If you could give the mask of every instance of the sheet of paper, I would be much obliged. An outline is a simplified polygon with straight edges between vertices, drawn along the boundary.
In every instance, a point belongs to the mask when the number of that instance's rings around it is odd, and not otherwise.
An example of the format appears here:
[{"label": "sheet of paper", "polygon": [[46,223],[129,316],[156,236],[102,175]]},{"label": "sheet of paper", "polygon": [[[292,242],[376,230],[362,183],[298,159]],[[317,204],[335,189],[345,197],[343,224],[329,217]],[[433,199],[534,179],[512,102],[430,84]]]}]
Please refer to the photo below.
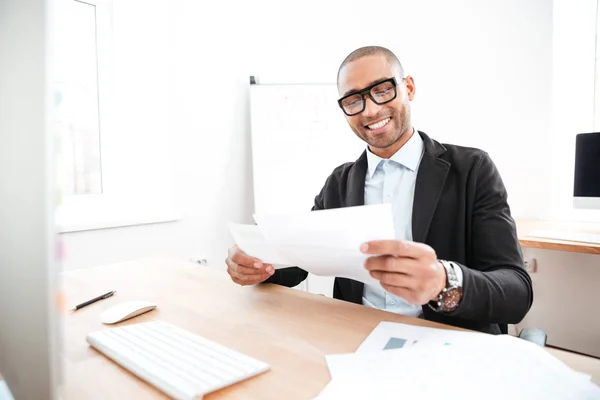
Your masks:
[{"label": "sheet of paper", "polygon": [[377,326],[361,344],[356,352],[365,352],[386,350],[400,348],[406,348],[424,344],[441,346],[475,340],[485,340],[491,336],[482,333],[474,332],[453,331],[444,329],[429,328],[385,321],[379,323]]},{"label": "sheet of paper", "polygon": [[368,258],[357,250],[330,248],[289,246],[283,247],[286,255],[290,255],[296,262],[295,265],[313,274],[321,276],[332,276],[353,279],[365,283],[379,286],[379,282],[370,276],[368,272],[364,267],[364,262]]},{"label": "sheet of paper", "polygon": [[284,214],[255,214],[254,218],[268,241],[273,244],[358,250],[361,244],[365,241],[395,239],[392,209],[390,204],[377,204],[379,205],[360,206],[308,212]]},{"label": "sheet of paper", "polygon": [[261,259],[262,262],[273,264],[279,267],[293,266],[293,260],[288,258],[282,253],[278,247],[267,242],[259,227],[255,225],[247,225],[230,223],[229,228],[236,244],[246,253],[254,257]]},{"label": "sheet of paper", "polygon": [[[354,353],[327,355],[326,360],[332,381],[333,380],[353,379],[359,377],[378,377],[379,370],[390,364],[392,364],[397,357],[399,352],[404,352],[408,349],[399,348],[386,351]],[[400,370],[395,370],[394,373],[401,374],[405,368],[411,368],[405,364],[399,366]]]},{"label": "sheet of paper", "polygon": [[[419,390],[412,388],[403,388],[392,380],[385,380],[368,377],[364,377],[359,380],[355,379],[347,380],[340,379],[329,382],[317,396],[313,400],[369,400],[373,399],[382,400],[415,399],[423,399]],[[448,399],[453,398],[447,394],[441,399]],[[439,398],[434,400],[441,400]]]},{"label": "sheet of paper", "polygon": [[274,245],[266,241],[258,226],[235,224],[230,224],[230,230],[234,239],[240,248],[248,254],[259,259],[263,262],[273,264],[276,269],[292,266],[298,266],[316,275],[342,277],[352,279],[373,285],[379,286],[379,281],[372,278],[364,268],[364,263],[367,256],[356,250],[331,248]]},{"label": "sheet of paper", "polygon": [[592,378],[592,376],[587,374],[576,371],[573,371],[575,374],[579,376],[582,380],[590,382]]},{"label": "sheet of paper", "polygon": [[[386,388],[397,396],[405,397],[405,393],[416,394],[419,399],[447,398],[450,393],[448,389],[453,387],[458,398],[519,399],[549,398],[570,400],[581,399],[589,400],[600,398],[600,388],[582,377],[542,348],[526,341],[506,335],[494,336],[488,334],[489,340],[467,341],[449,346],[415,346],[387,351],[367,352],[326,356],[332,379],[332,387],[323,391],[321,399],[335,398],[328,394],[342,391],[335,382],[344,382],[355,387],[346,391],[351,394],[360,390],[381,390],[382,384],[386,382],[394,385]],[[436,374],[436,366],[448,366]],[[432,386],[432,372],[435,378]]]},{"label": "sheet of paper", "polygon": [[365,206],[280,215],[255,215],[256,225],[230,224],[230,231],[235,241],[244,252],[265,262],[273,264],[277,268],[288,266],[297,266],[315,275],[348,278],[379,287],[379,282],[371,277],[364,267],[364,263],[368,256],[361,253],[359,249],[363,242],[371,240],[394,239],[393,217],[390,204]]}]

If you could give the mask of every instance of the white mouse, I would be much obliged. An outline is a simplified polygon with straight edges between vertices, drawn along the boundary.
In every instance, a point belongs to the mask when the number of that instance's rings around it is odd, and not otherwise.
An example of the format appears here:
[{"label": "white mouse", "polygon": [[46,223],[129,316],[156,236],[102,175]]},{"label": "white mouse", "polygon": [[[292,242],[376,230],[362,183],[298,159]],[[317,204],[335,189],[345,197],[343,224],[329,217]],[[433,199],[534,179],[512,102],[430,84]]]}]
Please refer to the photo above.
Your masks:
[{"label": "white mouse", "polygon": [[157,304],[145,301],[131,301],[129,302],[121,303],[104,311],[101,315],[101,321],[105,324],[114,324],[134,317],[152,310],[156,308]]}]

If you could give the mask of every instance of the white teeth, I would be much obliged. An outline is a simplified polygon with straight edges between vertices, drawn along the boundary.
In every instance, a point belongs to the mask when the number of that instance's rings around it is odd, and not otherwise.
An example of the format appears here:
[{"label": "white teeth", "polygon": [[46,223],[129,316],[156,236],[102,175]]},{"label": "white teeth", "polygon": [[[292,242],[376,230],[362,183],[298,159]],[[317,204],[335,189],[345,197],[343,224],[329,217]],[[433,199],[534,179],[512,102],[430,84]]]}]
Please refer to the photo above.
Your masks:
[{"label": "white teeth", "polygon": [[390,118],[388,118],[386,119],[381,121],[377,123],[369,125],[367,126],[371,129],[377,129],[382,127],[386,125],[390,120]]}]

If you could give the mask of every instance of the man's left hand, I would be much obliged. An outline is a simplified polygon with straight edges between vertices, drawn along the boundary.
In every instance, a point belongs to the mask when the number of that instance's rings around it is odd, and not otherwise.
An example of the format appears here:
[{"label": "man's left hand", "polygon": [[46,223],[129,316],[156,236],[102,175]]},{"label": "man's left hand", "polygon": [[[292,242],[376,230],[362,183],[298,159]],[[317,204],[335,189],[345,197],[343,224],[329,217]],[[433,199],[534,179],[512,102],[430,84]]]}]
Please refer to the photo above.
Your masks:
[{"label": "man's left hand", "polygon": [[437,300],[439,294],[446,286],[446,272],[444,266],[438,261],[436,253],[431,247],[426,244],[408,241],[392,240],[381,240],[364,243],[360,248],[363,253],[373,255],[366,260],[365,267],[372,277],[380,281],[382,287],[390,293],[400,297],[410,304],[417,305],[423,305],[432,300]]}]

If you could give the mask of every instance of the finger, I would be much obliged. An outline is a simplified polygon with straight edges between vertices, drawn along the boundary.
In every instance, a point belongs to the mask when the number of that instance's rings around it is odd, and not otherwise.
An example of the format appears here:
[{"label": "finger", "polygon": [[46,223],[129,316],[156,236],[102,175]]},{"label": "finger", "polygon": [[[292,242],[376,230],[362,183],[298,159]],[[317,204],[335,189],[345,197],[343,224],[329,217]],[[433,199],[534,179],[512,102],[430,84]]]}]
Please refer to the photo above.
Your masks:
[{"label": "finger", "polygon": [[237,264],[245,266],[252,266],[258,269],[263,267],[262,263],[258,258],[251,257],[244,252],[238,247],[235,246],[229,250],[229,255],[230,259]]},{"label": "finger", "polygon": [[235,263],[234,261],[228,258],[226,261],[227,266],[234,269],[238,270],[239,268],[243,268],[242,273],[249,274],[262,274],[267,273],[271,275],[274,273],[275,269],[272,264],[267,264],[260,262],[256,262],[251,266],[246,266]]},{"label": "finger", "polygon": [[227,271],[235,281],[240,282],[243,284],[248,284],[256,278],[255,276],[251,275],[246,275],[239,272],[232,268],[228,270]]},{"label": "finger", "polygon": [[235,277],[232,277],[232,281],[236,283],[237,284],[244,286],[252,285],[256,285],[261,283],[265,281],[265,280],[269,278],[269,274],[264,274],[266,275],[257,276],[257,277],[253,279],[241,280]]},{"label": "finger", "polygon": [[400,273],[411,275],[416,273],[419,266],[419,262],[413,258],[390,256],[377,256],[373,257],[370,257],[366,260],[364,265],[367,270],[372,271],[384,271]]},{"label": "finger", "polygon": [[268,278],[271,274],[267,273],[257,274],[248,275],[240,273],[232,269],[228,269],[228,272],[234,281],[235,282],[242,285],[249,285],[256,284],[262,282]]},{"label": "finger", "polygon": [[382,240],[378,241],[372,241],[361,244],[360,250],[365,254],[388,255],[393,255],[414,258],[419,258],[433,255],[435,258],[435,251],[429,246],[425,244],[411,241],[389,240]]},{"label": "finger", "polygon": [[273,275],[274,271],[275,271],[274,267],[270,264],[263,264],[263,266],[260,270],[252,267],[242,266],[233,262],[229,257],[226,261],[227,266],[227,270],[230,274],[235,273],[236,276],[243,275],[264,275],[269,276]]},{"label": "finger", "polygon": [[253,267],[243,266],[236,263],[231,260],[228,263],[228,267],[237,272],[243,275],[262,275],[266,273],[266,267],[259,269]]},{"label": "finger", "polygon": [[405,274],[389,272],[371,271],[370,274],[373,278],[378,280],[382,284],[383,284],[399,288],[403,288],[413,290],[416,282],[415,278]]}]

